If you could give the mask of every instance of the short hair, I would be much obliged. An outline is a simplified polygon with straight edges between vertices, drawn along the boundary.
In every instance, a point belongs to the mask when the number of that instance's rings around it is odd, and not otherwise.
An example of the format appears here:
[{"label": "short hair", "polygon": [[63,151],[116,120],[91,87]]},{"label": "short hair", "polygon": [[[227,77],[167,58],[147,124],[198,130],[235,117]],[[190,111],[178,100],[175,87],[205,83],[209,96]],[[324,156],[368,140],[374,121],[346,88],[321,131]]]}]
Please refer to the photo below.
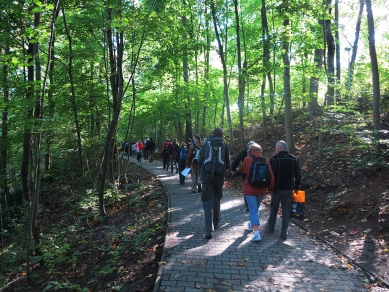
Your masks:
[{"label": "short hair", "polygon": [[259,144],[255,143],[254,143],[250,145],[248,151],[251,152],[262,152],[262,148]]},{"label": "short hair", "polygon": [[192,142],[192,139],[190,138],[188,138],[188,142]]},{"label": "short hair", "polygon": [[186,143],[185,142],[181,142],[181,146],[182,148],[186,147]]},{"label": "short hair", "polygon": [[223,130],[220,128],[215,128],[213,131],[213,136],[216,137],[221,137],[222,139],[223,135]]},{"label": "short hair", "polygon": [[287,151],[288,147],[286,142],[283,140],[281,140],[277,142],[276,145],[277,146],[281,146],[281,148],[285,151]]},{"label": "short hair", "polygon": [[199,134],[195,134],[194,137],[195,139],[201,141],[201,138]]},{"label": "short hair", "polygon": [[170,142],[170,139],[168,138],[167,137],[166,142]]}]

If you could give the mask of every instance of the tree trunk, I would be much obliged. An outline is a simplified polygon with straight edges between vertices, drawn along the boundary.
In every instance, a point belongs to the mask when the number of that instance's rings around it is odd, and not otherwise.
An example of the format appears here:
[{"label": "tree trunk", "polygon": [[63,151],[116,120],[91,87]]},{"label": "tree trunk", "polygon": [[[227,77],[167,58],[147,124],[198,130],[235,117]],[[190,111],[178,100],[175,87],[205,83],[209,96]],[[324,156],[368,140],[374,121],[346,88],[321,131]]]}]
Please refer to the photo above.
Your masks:
[{"label": "tree trunk", "polygon": [[[368,30],[369,50],[372,69],[373,98],[373,123],[375,131],[381,131],[379,100],[380,102],[380,94],[379,73],[378,64],[375,43],[375,34],[374,19],[372,9],[371,0],[366,0],[366,8],[367,14]],[[378,145],[380,145],[379,141]],[[379,146],[378,149],[381,147]]]},{"label": "tree trunk", "polygon": [[228,126],[229,127],[230,151],[234,150],[233,138],[232,123],[230,108],[229,98],[228,81],[228,73],[225,59],[225,55],[222,43],[221,44],[221,39],[219,34],[217,25],[216,12],[215,4],[212,0],[211,4],[211,8],[214,26],[215,33],[218,45],[218,51],[221,61],[223,69],[223,80],[224,94],[225,104],[223,107],[223,112],[225,107],[227,112]]},{"label": "tree trunk", "polygon": [[365,2],[364,0],[360,0],[360,5],[358,15],[357,24],[356,22],[355,36],[354,43],[352,49],[352,53],[350,62],[349,67],[350,65],[349,71],[350,69],[350,89],[353,82],[353,73],[355,64],[356,56],[358,48],[359,37],[361,25],[362,18]]},{"label": "tree trunk", "polygon": [[[285,110],[285,122],[286,138],[289,149],[289,151],[293,153],[296,149],[295,147],[293,130],[292,111],[291,91],[290,82],[290,71],[289,48],[289,43],[288,36],[284,36],[283,45],[283,49],[284,77],[284,88]],[[289,19],[283,20],[283,25],[288,28],[289,25]],[[285,30],[288,31],[288,29]]]},{"label": "tree trunk", "polygon": [[77,135],[78,155],[79,159],[78,163],[79,163],[81,177],[84,177],[83,154],[82,144],[81,139],[81,132],[79,124],[76,97],[73,78],[72,64],[73,62],[72,39],[69,32],[66,20],[65,13],[65,11],[62,7],[62,12],[63,16],[64,24],[65,29],[68,40],[69,46],[69,56],[68,71],[71,90],[71,100],[73,113],[74,117],[75,127]]},{"label": "tree trunk", "polygon": [[[335,68],[334,64],[335,60],[335,42],[332,34],[331,27],[331,20],[325,20],[324,23],[324,29],[325,37],[327,48],[327,79],[328,81],[326,97],[327,105],[331,105],[334,104],[334,78]],[[327,7],[330,7],[332,0],[326,0],[326,3]],[[329,14],[331,14],[331,8],[329,8]]]},{"label": "tree trunk", "polygon": [[[244,104],[245,82],[245,77],[242,71],[241,49],[240,32],[240,24],[238,8],[238,0],[234,0],[235,15],[236,25],[237,49],[237,56],[238,60],[237,64],[238,68],[238,78],[239,94],[238,98],[239,118],[239,127],[240,141],[242,148],[246,147],[244,136]],[[230,138],[231,143],[233,143],[233,137]]]},{"label": "tree trunk", "polygon": [[309,94],[310,100],[308,103],[308,117],[310,120],[315,119],[313,118],[321,115],[321,109],[318,103],[319,76],[323,63],[323,57],[324,51],[320,49],[315,49],[314,54],[314,62],[316,63],[316,67],[315,74],[312,75],[310,79],[310,83]]},{"label": "tree trunk", "polygon": [[[182,34],[183,52],[183,77],[185,92],[186,97],[187,101],[185,104],[185,141],[193,137],[192,130],[192,116],[190,106],[191,102],[191,98],[188,92],[189,82],[189,73],[188,56],[187,39],[188,37],[186,32],[187,28],[187,19],[185,13],[184,13],[181,20],[183,28],[184,33]],[[183,8],[185,12],[186,0],[183,0],[182,2]]]},{"label": "tree trunk", "polygon": [[[7,176],[7,156],[8,154],[6,141],[8,136],[8,114],[9,92],[9,88],[7,78],[8,80],[8,67],[7,63],[4,63],[2,70],[3,77],[2,81],[3,95],[3,103],[5,107],[2,112],[1,134],[0,137],[0,186],[1,192],[0,197],[8,195],[9,189],[8,181]],[[5,40],[4,56],[8,56],[10,52],[9,43],[9,39],[8,36]]]}]

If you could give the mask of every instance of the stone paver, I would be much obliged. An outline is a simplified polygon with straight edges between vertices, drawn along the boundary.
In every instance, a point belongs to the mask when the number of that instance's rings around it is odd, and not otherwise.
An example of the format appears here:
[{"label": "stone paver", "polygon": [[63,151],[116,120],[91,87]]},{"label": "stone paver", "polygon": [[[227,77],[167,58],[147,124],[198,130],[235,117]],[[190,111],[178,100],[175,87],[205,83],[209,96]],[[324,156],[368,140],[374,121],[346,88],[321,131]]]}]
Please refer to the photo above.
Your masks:
[{"label": "stone paver", "polygon": [[[217,292],[238,291],[368,291],[363,286],[365,278],[360,270],[356,266],[349,269],[335,268],[342,262],[337,253],[322,243],[311,238],[297,226],[291,223],[287,241],[282,241],[279,237],[281,220],[277,219],[276,231],[272,234],[265,232],[264,225],[269,215],[267,207],[262,204],[260,208],[260,217],[261,223],[260,230],[262,241],[258,243],[251,243],[252,233],[247,230],[248,214],[244,210],[243,197],[235,190],[225,186],[221,203],[221,219],[219,228],[213,232],[212,240],[205,240],[204,220],[200,194],[190,194],[190,174],[186,179],[185,186],[179,186],[178,174],[163,170],[161,162],[155,160],[151,163],[147,161],[138,163],[160,179],[168,192],[170,221],[167,231],[164,249],[164,260],[167,264],[160,267],[155,287],[153,292],[174,292],[213,291]],[[137,163],[135,159],[130,160]]]}]

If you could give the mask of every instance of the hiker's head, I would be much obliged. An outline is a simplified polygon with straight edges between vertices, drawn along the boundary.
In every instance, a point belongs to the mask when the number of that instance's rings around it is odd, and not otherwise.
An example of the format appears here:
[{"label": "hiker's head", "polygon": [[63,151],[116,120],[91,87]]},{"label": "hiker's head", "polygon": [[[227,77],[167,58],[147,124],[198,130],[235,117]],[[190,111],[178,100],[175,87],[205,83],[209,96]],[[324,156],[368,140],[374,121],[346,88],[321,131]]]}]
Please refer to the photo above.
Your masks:
[{"label": "hiker's head", "polygon": [[181,148],[186,148],[186,143],[185,142],[181,142]]},{"label": "hiker's head", "polygon": [[278,153],[282,151],[287,151],[288,147],[287,148],[287,143],[285,141],[281,140],[277,142],[276,145],[276,153]]},{"label": "hiker's head", "polygon": [[250,145],[248,151],[249,155],[250,154],[258,152],[262,152],[262,149],[260,145],[256,143],[254,143]]},{"label": "hiker's head", "polygon": [[201,141],[201,138],[199,134],[195,134],[194,137],[195,140]]},{"label": "hiker's head", "polygon": [[220,128],[215,128],[213,131],[213,137],[221,137],[222,139],[223,135],[223,130]]}]

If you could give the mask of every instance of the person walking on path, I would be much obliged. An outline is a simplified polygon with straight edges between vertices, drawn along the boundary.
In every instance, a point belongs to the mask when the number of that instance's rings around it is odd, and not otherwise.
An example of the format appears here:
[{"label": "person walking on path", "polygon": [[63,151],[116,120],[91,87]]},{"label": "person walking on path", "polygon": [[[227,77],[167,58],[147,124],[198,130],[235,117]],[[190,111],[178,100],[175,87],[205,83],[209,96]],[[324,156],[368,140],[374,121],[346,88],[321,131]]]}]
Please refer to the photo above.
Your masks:
[{"label": "person walking on path", "polygon": [[[247,147],[239,152],[238,156],[234,159],[231,165],[230,170],[232,176],[235,176],[236,172],[236,170],[240,162],[243,164],[244,159],[247,157],[248,153],[248,149],[250,145],[254,144],[254,141],[250,141],[247,143]],[[248,213],[248,206],[245,195],[244,197],[245,209]]]},{"label": "person walking on path", "polygon": [[213,136],[207,140],[207,141],[203,146],[200,153],[201,176],[202,186],[201,199],[203,206],[205,221],[205,239],[212,239],[212,224],[216,230],[220,219],[220,201],[223,195],[223,188],[225,177],[225,172],[229,164],[229,149],[228,144],[225,143],[223,139],[223,130],[219,128],[215,128],[213,131]]},{"label": "person walking on path", "polygon": [[287,237],[287,232],[292,204],[293,198],[293,192],[299,189],[301,178],[301,172],[298,159],[287,151],[287,142],[281,140],[276,143],[276,154],[271,158],[270,163],[275,179],[275,188],[273,194],[271,195],[270,210],[270,214],[268,219],[267,228],[269,232],[274,232],[275,223],[280,202],[281,202],[282,214],[282,224],[280,238],[286,241]]},{"label": "person walking on path", "polygon": [[179,148],[178,148],[176,156],[176,160],[178,163],[179,179],[180,185],[184,185],[185,181],[185,176],[180,173],[185,169],[186,165],[186,161],[188,153],[188,149],[186,147],[186,143],[184,142],[182,142]]},{"label": "person walking on path", "polygon": [[168,148],[170,144],[171,146],[170,140],[171,139],[167,138],[165,143],[163,145],[163,152],[162,150],[163,156],[163,169],[168,171],[169,167],[170,156]]},{"label": "person walking on path", "polygon": [[241,170],[242,174],[245,176],[243,189],[246,200],[248,205],[249,211],[249,220],[248,229],[253,230],[254,234],[252,241],[255,242],[261,241],[261,237],[259,233],[259,228],[260,222],[258,213],[260,204],[266,194],[267,191],[272,192],[274,188],[274,175],[271,169],[270,163],[268,159],[264,158],[268,167],[270,177],[269,178],[269,187],[252,186],[248,181],[252,166],[256,158],[263,158],[261,145],[254,143],[249,146],[247,157],[244,160]]},{"label": "person walking on path", "polygon": [[144,146],[143,145],[141,141],[140,139],[136,145],[137,161],[140,162],[141,162],[142,152]]},{"label": "person walking on path", "polygon": [[190,147],[188,150],[188,155],[186,161],[186,167],[190,167],[191,169],[191,193],[196,193],[197,191],[201,192],[200,173],[200,168],[198,163],[196,160],[194,161],[197,152],[200,153],[202,144],[200,135],[196,134],[194,136],[194,144],[190,145]]},{"label": "person walking on path", "polygon": [[176,169],[176,173],[178,173],[178,168],[177,161],[176,156],[177,158],[177,152],[179,148],[179,143],[178,143],[176,138],[174,138],[172,143],[171,144],[171,148],[169,148],[170,160],[171,171],[172,173],[174,172],[174,168]]},{"label": "person walking on path", "polygon": [[149,140],[146,146],[147,146],[147,150],[149,162],[152,162],[154,160],[154,156],[156,147],[155,141],[154,143],[153,138],[149,138]]}]

